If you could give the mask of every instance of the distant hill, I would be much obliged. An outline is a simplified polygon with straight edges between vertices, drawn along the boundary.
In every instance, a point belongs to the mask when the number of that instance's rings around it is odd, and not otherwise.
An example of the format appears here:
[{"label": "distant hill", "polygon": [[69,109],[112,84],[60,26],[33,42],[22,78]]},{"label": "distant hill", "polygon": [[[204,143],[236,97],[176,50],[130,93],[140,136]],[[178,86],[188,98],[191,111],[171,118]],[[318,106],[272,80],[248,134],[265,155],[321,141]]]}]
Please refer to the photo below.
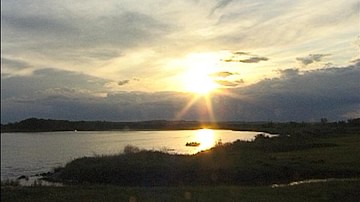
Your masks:
[{"label": "distant hill", "polygon": [[119,122],[97,121],[78,121],[60,120],[42,119],[34,118],[31,118],[18,122],[1,125],[1,132],[34,132],[57,131],[72,131],[76,130],[81,131],[92,131],[115,130],[153,130],[186,129],[194,129],[202,127],[199,122],[191,121],[174,121],[156,120],[152,121],[132,122]]},{"label": "distant hill", "polygon": [[284,123],[262,122],[239,122],[235,121],[229,122],[209,122],[187,121],[179,120],[181,121],[174,121],[158,120],[135,122],[119,122],[97,121],[76,121],[31,118],[18,122],[5,124],[1,124],[1,132],[39,132],[62,131],[95,131],[118,130],[185,130],[205,128],[221,129],[238,130],[259,131],[279,134],[279,127],[283,132],[280,134],[292,134],[295,128],[301,129],[309,134],[313,134],[316,129],[322,128],[323,133],[325,133],[327,127],[335,128],[339,130],[343,130],[345,126],[355,126],[353,127],[347,127],[347,131],[350,128],[356,128],[360,127],[360,118],[347,120],[347,122],[343,121],[338,122],[328,123],[326,119],[322,119],[317,123],[300,123],[292,122]]}]

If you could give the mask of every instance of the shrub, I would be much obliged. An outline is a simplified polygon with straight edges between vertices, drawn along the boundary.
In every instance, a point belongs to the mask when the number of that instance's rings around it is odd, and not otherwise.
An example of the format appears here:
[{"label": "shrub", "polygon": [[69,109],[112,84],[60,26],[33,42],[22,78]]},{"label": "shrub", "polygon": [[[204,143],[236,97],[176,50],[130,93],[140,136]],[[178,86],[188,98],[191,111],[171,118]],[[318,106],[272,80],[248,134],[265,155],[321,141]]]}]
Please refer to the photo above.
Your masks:
[{"label": "shrub", "polygon": [[125,147],[123,151],[125,154],[129,154],[136,153],[140,152],[140,149],[137,147],[132,145],[129,145],[125,146]]}]

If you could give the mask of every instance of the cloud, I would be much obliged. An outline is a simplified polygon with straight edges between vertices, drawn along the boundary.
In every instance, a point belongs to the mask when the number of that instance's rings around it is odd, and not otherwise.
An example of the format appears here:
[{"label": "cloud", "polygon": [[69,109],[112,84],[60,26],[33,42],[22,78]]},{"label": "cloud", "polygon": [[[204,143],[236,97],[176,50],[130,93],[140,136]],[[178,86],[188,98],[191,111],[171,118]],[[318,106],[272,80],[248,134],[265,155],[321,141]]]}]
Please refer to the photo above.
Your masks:
[{"label": "cloud", "polygon": [[[58,98],[57,103],[67,109],[67,105],[85,106],[84,108],[95,105],[97,112],[114,108],[128,109],[132,117],[151,117],[151,113],[156,113],[156,105],[152,104],[152,111],[131,113],[130,104],[116,105],[104,98],[97,99],[95,95],[112,93],[119,90],[143,90],[156,91],[177,88],[172,86],[175,77],[188,69],[182,60],[191,54],[209,52],[220,53],[216,58],[223,57],[227,52],[222,50],[236,50],[220,64],[216,64],[216,71],[234,73],[230,70],[235,66],[247,63],[249,67],[261,64],[261,68],[252,68],[245,72],[241,72],[241,76],[260,74],[270,78],[274,77],[276,69],[292,65],[290,58],[305,64],[327,63],[325,54],[302,55],[304,51],[327,50],[331,53],[342,53],[331,57],[334,64],[347,65],[349,59],[357,55],[358,47],[351,43],[351,36],[357,36],[357,26],[352,26],[358,22],[358,0],[348,0],[346,5],[339,0],[322,2],[322,6],[318,6],[318,2],[309,0],[299,1],[236,1],[224,0],[214,1],[168,1],[160,8],[161,2],[142,1],[140,7],[136,1],[107,1],[107,3],[91,0],[84,2],[67,0],[59,1],[37,0],[2,0],[1,13],[2,57],[9,60],[2,63],[2,99],[19,98],[25,97],[31,100],[41,100],[38,94],[44,97],[51,92],[67,97],[81,97],[76,102]],[[261,107],[258,96],[250,96],[252,91],[267,94],[260,89],[265,89],[273,93],[283,92],[280,97],[265,96],[267,102],[290,98],[283,90],[286,84],[294,92],[313,87],[301,81],[315,74],[326,80],[325,72],[297,72],[293,70],[284,70],[279,78],[264,80],[258,79],[259,85],[251,85],[248,92],[244,92],[247,87],[242,85],[227,89],[252,98],[249,102],[218,98],[219,102],[230,103],[228,107],[237,110],[222,110],[228,112],[223,117],[244,118],[237,111],[246,111],[245,106],[260,113],[249,113],[248,117],[270,117],[263,109],[268,108],[271,115],[271,106]],[[16,117],[21,117],[31,106],[11,108],[16,105],[6,101]],[[238,79],[236,75],[224,74],[217,79],[229,82]],[[83,98],[84,94],[94,95],[98,103],[87,104]],[[334,79],[327,84],[333,87],[349,91]],[[278,120],[285,116],[287,109],[277,106]],[[119,78],[129,79],[130,84],[123,86],[116,84]],[[178,103],[171,101],[153,101],[164,106],[178,106],[165,103]],[[46,111],[44,107],[35,103],[33,107],[35,113],[42,110]],[[61,92],[60,88],[76,90],[73,94]],[[132,78],[140,74],[142,83],[136,82]],[[303,98],[319,99],[315,92],[312,98],[302,94]],[[52,106],[53,98],[45,102],[47,107]],[[64,71],[42,70],[44,68],[64,69]],[[328,73],[332,74],[333,65],[327,65]],[[322,84],[311,80],[307,82],[317,85]],[[105,85],[112,82],[114,88],[109,88]],[[90,115],[96,118],[96,113],[85,112]],[[51,115],[56,116],[55,105]],[[241,64],[226,64],[225,62],[235,62]],[[294,87],[290,82],[300,84]],[[189,119],[196,117],[188,115]],[[273,88],[266,88],[267,84]],[[341,109],[339,115],[345,110]],[[113,110],[120,113],[125,112]]]},{"label": "cloud", "polygon": [[292,68],[289,69],[279,70],[280,73],[282,78],[293,78],[299,76],[299,70],[295,68],[290,69]]},{"label": "cloud", "polygon": [[126,85],[130,83],[130,81],[140,81],[140,79],[135,77],[130,80],[129,79],[118,81],[117,84],[118,86],[122,86]]},{"label": "cloud", "polygon": [[[169,1],[160,6],[161,2],[153,1],[142,1],[143,6],[139,7],[136,2],[130,1],[121,2],[112,0],[105,4],[97,1],[73,2],[66,0],[57,2],[42,0],[31,1],[21,0],[3,0],[2,5],[2,53],[10,58],[19,58],[30,64],[36,64],[42,67],[50,67],[85,72],[108,79],[116,80],[122,75],[130,75],[122,71],[127,68],[135,71],[147,73],[144,77],[160,81],[168,79],[163,70],[168,68],[171,61],[178,60],[186,55],[194,53],[222,50],[236,50],[241,49],[233,54],[242,57],[223,60],[230,62],[265,63],[264,58],[240,50],[247,50],[251,51],[266,50],[266,56],[271,56],[271,62],[273,67],[283,63],[284,58],[296,58],[310,44],[312,50],[328,50],[333,53],[340,52],[345,54],[333,59],[338,64],[346,64],[339,61],[351,57],[356,50],[350,49],[348,36],[355,36],[357,29],[352,25],[358,21],[357,14],[357,0],[351,0],[346,4],[342,4],[337,1],[329,1],[320,7],[308,0],[299,2],[285,1],[236,1],[224,0],[202,1]],[[131,55],[135,55],[145,50],[153,51],[150,58],[137,57],[146,60],[141,64],[137,64],[138,60],[126,59]],[[118,67],[113,71],[106,71],[112,66]],[[331,45],[333,41],[337,41],[337,46]],[[154,82],[154,86],[161,86],[158,82]],[[209,17],[209,12],[216,14]],[[291,51],[283,47],[291,47]],[[270,77],[272,73],[264,73]],[[160,90],[155,87],[150,90]],[[121,67],[115,66],[120,63]]]},{"label": "cloud", "polygon": [[232,62],[249,63],[258,63],[262,61],[266,61],[270,59],[269,58],[261,56],[259,56],[252,54],[248,52],[236,51],[238,52],[231,53],[233,54],[228,58],[221,61],[228,62]]},{"label": "cloud", "polygon": [[230,77],[237,76],[240,74],[236,72],[223,71],[221,72],[217,72],[210,75],[210,76],[214,77],[214,81],[223,87],[235,87],[239,86],[239,85],[244,83],[243,79],[235,80],[232,79],[234,78],[228,78]]},{"label": "cloud", "polygon": [[224,87],[237,87],[242,84],[244,83],[243,79],[239,79],[241,80],[232,81],[226,80],[216,80],[214,81]]},{"label": "cloud", "polygon": [[261,61],[266,61],[269,59],[265,57],[261,57],[255,56],[256,57],[251,57],[247,59],[239,60],[239,62],[246,63],[257,63]]},{"label": "cloud", "polygon": [[108,48],[109,49],[93,49],[90,51],[81,51],[78,56],[81,57],[87,56],[88,58],[86,59],[91,59],[95,58],[100,60],[104,60],[104,61],[112,59],[117,57],[124,56],[117,50],[116,50]]},{"label": "cloud", "polygon": [[237,55],[252,55],[248,52],[239,51],[235,52],[232,54]]},{"label": "cloud", "polygon": [[[229,97],[225,95],[213,95],[211,99],[213,110],[217,120],[222,121],[234,120],[249,121],[317,121],[324,116],[331,121],[343,119],[358,115],[358,110],[360,106],[360,101],[358,75],[360,75],[360,63],[343,67],[331,67],[331,68],[300,72],[296,69],[281,70],[282,75],[278,78],[266,79],[251,85],[239,87],[243,80],[231,81],[217,81],[226,88],[233,96]],[[54,118],[60,119],[83,120],[134,121],[157,119],[166,119],[171,120],[177,118],[177,114],[193,99],[193,94],[189,93],[169,92],[156,92],[152,93],[140,92],[117,92],[107,93],[107,96],[96,96],[94,92],[98,92],[99,83],[95,82],[93,87],[81,88],[80,83],[89,79],[80,75],[67,72],[59,73],[77,76],[79,81],[66,88],[49,88],[40,94],[29,93],[35,90],[31,84],[35,84],[41,75],[45,76],[57,72],[47,71],[36,72],[37,77],[28,77],[33,79],[33,83],[28,80],[24,82],[23,90],[27,96],[13,94],[13,96],[2,95],[1,116],[2,122],[17,121],[29,117]],[[180,118],[186,120],[211,120],[206,110],[204,100],[200,99]],[[4,84],[9,85],[12,78],[5,80]]]},{"label": "cloud", "polygon": [[28,76],[32,75],[35,70],[34,66],[20,59],[15,59],[4,57],[2,57],[1,60],[1,76],[5,78],[16,76]]},{"label": "cloud", "polygon": [[225,7],[233,1],[231,0],[217,0],[217,4],[212,8],[209,14],[210,15],[215,14],[213,13],[217,10]]},{"label": "cloud", "polygon": [[8,68],[19,69],[24,69],[29,67],[32,65],[30,65],[24,61],[17,59],[12,59],[4,57],[1,57],[1,66],[4,67],[4,66]]},{"label": "cloud", "polygon": [[360,63],[360,58],[358,58],[353,60],[350,62],[357,64],[355,63]]},{"label": "cloud", "polygon": [[210,76],[215,77],[219,77],[224,78],[235,75],[238,75],[238,73],[226,71],[221,71],[223,72],[217,72],[210,75]]},{"label": "cloud", "polygon": [[1,93],[1,100],[6,99],[22,97],[31,97],[35,96],[46,95],[50,92],[55,92],[48,89],[77,89],[82,91],[86,91],[95,93],[99,93],[105,90],[103,86],[110,81],[103,79],[99,78],[76,72],[60,70],[51,69],[42,69],[34,71],[31,76],[23,77],[22,75],[2,78]]},{"label": "cloud", "polygon": [[329,56],[331,55],[329,54],[309,54],[308,56],[304,57],[297,57],[296,60],[301,62],[302,64],[306,66],[307,65],[312,64],[310,63],[320,62],[324,57]]},{"label": "cloud", "polygon": [[117,83],[120,87],[121,86],[126,85],[127,84],[131,81],[129,80],[122,80]]},{"label": "cloud", "polygon": [[171,30],[170,25],[162,22],[147,14],[135,11],[131,11],[126,9],[120,9],[115,5],[105,9],[97,9],[103,7],[100,3],[88,2],[87,6],[81,5],[81,12],[77,11],[76,5],[71,6],[61,3],[51,5],[48,1],[40,1],[30,4],[20,1],[4,1],[2,4],[2,50],[6,53],[30,60],[37,60],[50,63],[54,66],[59,63],[64,63],[75,68],[81,66],[100,65],[96,62],[113,59],[132,49],[145,46],[149,47],[157,43]]}]

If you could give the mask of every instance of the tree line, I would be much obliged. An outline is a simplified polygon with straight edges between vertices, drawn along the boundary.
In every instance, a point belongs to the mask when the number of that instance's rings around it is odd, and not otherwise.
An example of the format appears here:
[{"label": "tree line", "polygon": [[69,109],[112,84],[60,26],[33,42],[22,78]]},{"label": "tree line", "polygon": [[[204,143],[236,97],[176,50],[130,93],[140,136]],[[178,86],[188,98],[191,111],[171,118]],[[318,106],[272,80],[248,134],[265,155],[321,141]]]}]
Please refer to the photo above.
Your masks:
[{"label": "tree line", "polygon": [[326,133],[328,127],[329,131],[339,130],[339,131],[355,129],[360,127],[360,118],[352,119],[345,121],[333,122],[329,122],[324,118],[315,123],[295,122],[277,123],[279,122],[242,122],[238,121],[224,122],[211,122],[189,121],[180,120],[176,121],[158,120],[134,122],[120,122],[98,121],[80,121],[58,120],[33,118],[29,118],[16,123],[1,124],[1,132],[40,132],[63,131],[93,131],[116,130],[185,130],[205,128],[220,129],[238,130],[259,131],[273,133],[279,133],[279,128],[282,134],[291,134],[294,128],[302,129],[303,132],[310,131],[307,133],[315,133],[319,131]]}]

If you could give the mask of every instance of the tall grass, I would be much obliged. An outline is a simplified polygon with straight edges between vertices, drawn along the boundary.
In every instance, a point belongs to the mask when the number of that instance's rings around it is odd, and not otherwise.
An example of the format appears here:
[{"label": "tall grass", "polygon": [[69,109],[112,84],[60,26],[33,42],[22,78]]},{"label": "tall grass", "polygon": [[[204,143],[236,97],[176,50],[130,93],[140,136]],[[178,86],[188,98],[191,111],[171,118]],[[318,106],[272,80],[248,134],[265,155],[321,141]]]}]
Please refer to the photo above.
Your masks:
[{"label": "tall grass", "polygon": [[20,186],[20,182],[17,180],[9,179],[5,179],[7,180],[2,180],[1,182],[1,186]]},{"label": "tall grass", "polygon": [[[85,157],[77,159],[69,163],[53,175],[52,179],[70,183],[88,183],[115,184],[127,186],[169,186],[192,185],[265,185],[315,178],[340,177],[360,177],[360,165],[358,165],[360,141],[360,135],[347,136],[359,144],[350,146],[350,141],[341,145],[340,139],[336,137],[332,140],[328,138],[316,138],[312,137],[304,138],[288,136],[283,136],[272,138],[258,135],[253,142],[239,141],[229,144],[220,144],[210,150],[193,155],[185,155],[171,154],[159,151],[146,151],[130,145],[125,148],[122,154],[103,156]],[[338,162],[331,161],[339,152],[346,152],[347,156],[339,157]],[[352,166],[347,163],[353,161]]]}]

